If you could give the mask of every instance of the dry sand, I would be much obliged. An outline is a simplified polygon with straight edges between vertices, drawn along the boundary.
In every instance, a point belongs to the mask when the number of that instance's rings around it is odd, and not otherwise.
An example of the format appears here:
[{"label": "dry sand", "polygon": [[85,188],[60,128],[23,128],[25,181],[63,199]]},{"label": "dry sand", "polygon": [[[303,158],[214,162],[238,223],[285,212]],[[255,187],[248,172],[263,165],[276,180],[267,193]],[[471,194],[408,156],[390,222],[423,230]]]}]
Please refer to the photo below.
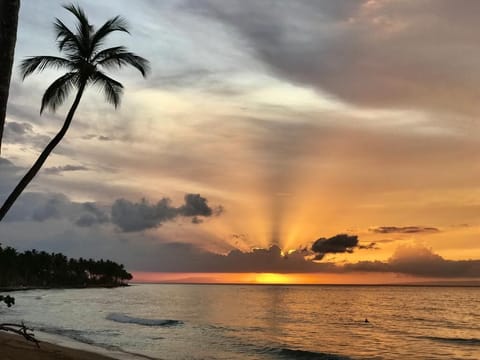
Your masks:
[{"label": "dry sand", "polygon": [[112,360],[112,358],[97,354],[79,350],[71,349],[43,342],[40,343],[40,348],[37,348],[35,344],[27,341],[20,336],[8,334],[0,331],[0,360]]}]

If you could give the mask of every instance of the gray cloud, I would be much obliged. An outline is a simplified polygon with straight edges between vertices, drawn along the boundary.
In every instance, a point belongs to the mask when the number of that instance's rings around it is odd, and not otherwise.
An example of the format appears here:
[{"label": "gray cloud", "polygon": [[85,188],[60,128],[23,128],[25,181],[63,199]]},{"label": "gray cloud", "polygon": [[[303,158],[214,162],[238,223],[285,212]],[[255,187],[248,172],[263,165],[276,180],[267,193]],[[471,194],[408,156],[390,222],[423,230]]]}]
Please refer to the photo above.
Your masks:
[{"label": "gray cloud", "polygon": [[325,263],[319,264],[306,260],[299,251],[289,255],[288,258],[281,256],[281,249],[275,245],[268,249],[255,249],[245,252],[238,250],[233,250],[225,255],[218,254],[203,250],[191,244],[183,243],[167,243],[165,244],[158,244],[155,249],[149,250],[155,253],[155,258],[152,257],[150,261],[145,261],[135,270],[171,272],[228,272],[232,273],[249,272],[273,272],[280,273],[335,271],[335,266],[330,263]]},{"label": "gray cloud", "polygon": [[192,217],[192,223],[197,224],[201,222],[198,216],[209,217],[217,212],[208,205],[208,200],[198,194],[186,194],[184,198],[184,204],[178,207],[173,207],[169,198],[163,198],[155,204],[150,204],[146,199],[142,199],[138,204],[125,199],[117,199],[112,206],[112,222],[119,227],[122,231],[129,232],[140,231],[161,226],[162,223],[173,220],[179,216],[188,217]]},{"label": "gray cloud", "polygon": [[4,140],[6,144],[19,144],[28,145],[33,147],[39,149],[43,148],[48,142],[50,138],[43,134],[36,132],[31,124],[27,122],[21,122],[9,121],[5,123],[4,136]]},{"label": "gray cloud", "polygon": [[447,260],[440,256],[432,252],[432,250],[422,247],[414,247],[404,246],[398,248],[394,255],[387,262],[377,261],[363,261],[353,264],[348,264],[344,266],[344,271],[382,272],[386,272],[399,273],[417,276],[457,278],[476,278],[480,277],[480,260]]},{"label": "gray cloud", "polygon": [[66,164],[68,165],[53,167],[46,168],[45,167],[44,172],[51,175],[58,175],[64,172],[81,171],[86,171],[90,169],[86,167],[81,165],[74,165]]},{"label": "gray cloud", "polygon": [[358,246],[358,237],[355,235],[339,234],[329,238],[320,238],[315,241],[311,246],[311,250],[315,255],[314,260],[322,260],[326,254],[333,253],[353,253],[354,248]]},{"label": "gray cloud", "polygon": [[146,199],[142,199],[140,203],[134,203],[125,199],[118,199],[113,203],[111,212],[112,218],[112,222],[125,232],[130,232],[139,231],[160,226],[162,222],[168,221],[174,219],[177,215],[177,209],[171,205],[171,201],[167,198],[163,198],[155,204],[150,204]]},{"label": "gray cloud", "polygon": [[385,262],[375,261],[362,261],[352,264],[338,265],[331,262],[316,262],[304,257],[304,252],[297,251],[287,256],[282,256],[280,248],[275,245],[267,249],[263,248],[247,251],[233,250],[224,255],[206,251],[192,244],[167,242],[153,245],[147,249],[141,250],[149,253],[142,254],[138,252],[139,259],[135,263],[135,270],[169,272],[203,272],[222,273],[229,272],[233,273],[246,272],[303,273],[343,273],[366,272],[396,273],[407,275],[430,277],[467,278],[480,278],[480,260],[446,260],[428,249],[420,247],[400,247],[389,261]]},{"label": "gray cloud", "polygon": [[4,201],[9,193],[9,192],[13,190],[14,185],[16,184],[20,177],[24,173],[25,169],[16,165],[8,159],[0,157],[0,201]]},{"label": "gray cloud", "polygon": [[402,234],[423,233],[435,233],[441,231],[437,228],[433,227],[411,226],[398,227],[396,226],[380,226],[382,227],[378,227],[369,229],[369,231],[376,233],[382,234],[386,234],[397,233]]},{"label": "gray cloud", "polygon": [[472,61],[480,55],[474,36],[480,29],[477,19],[471,15],[480,12],[480,3],[464,0],[453,2],[448,0],[364,1],[305,1],[288,2],[247,0],[239,2],[211,0],[201,2],[191,1],[187,3],[191,11],[211,17],[225,24],[239,36],[247,40],[254,53],[278,76],[288,80],[331,93],[350,102],[361,105],[400,108],[419,108],[433,110],[443,110],[478,113],[475,95],[480,79],[477,62]]},{"label": "gray cloud", "polygon": [[181,215],[186,216],[211,216],[213,212],[211,208],[207,205],[207,199],[200,196],[200,194],[186,194],[184,198],[185,204],[181,206],[178,210]]},{"label": "gray cloud", "polygon": [[5,123],[5,130],[7,134],[11,133],[15,134],[22,135],[26,134],[28,132],[32,132],[33,128],[31,124],[25,122],[21,123],[12,121]]},{"label": "gray cloud", "polygon": [[87,202],[82,204],[85,211],[85,213],[80,216],[76,221],[76,225],[83,227],[88,227],[92,226],[96,224],[101,224],[109,222],[110,220],[109,216],[102,210],[98,207],[96,203],[91,202]]},{"label": "gray cloud", "polygon": [[107,223],[109,219],[108,215],[97,204],[89,202],[82,203],[71,201],[66,195],[59,193],[50,193],[26,192],[20,196],[5,218],[5,222],[26,222],[30,221],[41,222],[45,222],[51,220],[67,220],[79,226],[93,226],[99,224]]}]

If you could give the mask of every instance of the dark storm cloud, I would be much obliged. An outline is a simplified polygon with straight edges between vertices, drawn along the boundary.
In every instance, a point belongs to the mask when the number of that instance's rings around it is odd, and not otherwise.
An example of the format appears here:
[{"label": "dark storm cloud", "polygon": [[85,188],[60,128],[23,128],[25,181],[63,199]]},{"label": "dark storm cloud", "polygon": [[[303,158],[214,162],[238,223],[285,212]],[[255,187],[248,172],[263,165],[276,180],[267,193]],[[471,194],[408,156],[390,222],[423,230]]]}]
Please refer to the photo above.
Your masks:
[{"label": "dark storm cloud", "polygon": [[315,241],[312,245],[311,250],[315,255],[314,260],[322,260],[326,254],[335,253],[353,253],[354,248],[358,246],[358,237],[355,235],[342,234],[338,234],[330,238],[320,238]]},{"label": "dark storm cloud", "polygon": [[220,213],[208,205],[208,200],[198,194],[186,194],[184,198],[184,204],[178,207],[174,207],[171,203],[171,199],[163,198],[155,204],[150,204],[146,199],[142,199],[138,204],[125,199],[117,199],[112,206],[112,222],[125,232],[131,232],[140,231],[161,226],[162,223],[173,220],[179,216],[188,217],[192,217],[192,223],[197,224],[201,222],[199,216],[208,217]]},{"label": "dark storm cloud", "polygon": [[74,165],[66,164],[68,165],[53,167],[45,168],[45,173],[52,175],[58,175],[64,172],[82,171],[86,171],[90,169],[86,167],[81,165]]},{"label": "dark storm cloud", "polygon": [[406,246],[398,248],[393,257],[386,262],[378,261],[363,261],[353,264],[344,265],[344,270],[353,272],[357,271],[366,272],[386,272],[406,274],[415,276],[461,278],[476,278],[480,277],[480,260],[447,260],[437,254],[434,253],[429,249],[421,247],[411,247]]},{"label": "dark storm cloud", "polygon": [[477,62],[473,60],[480,56],[475,35],[480,31],[480,24],[475,16],[480,10],[480,3],[466,0],[452,1],[447,0],[365,1],[259,1],[227,1],[211,0],[201,2],[191,1],[187,3],[190,10],[222,22],[234,32],[249,42],[249,47],[276,75],[285,79],[331,93],[349,102],[361,105],[400,108],[416,108],[477,113],[476,93],[480,79]]},{"label": "dark storm cloud", "polygon": [[381,226],[383,227],[378,227],[369,229],[369,231],[380,234],[388,234],[397,233],[402,234],[423,233],[435,233],[441,231],[437,228],[433,227],[411,226],[398,227],[396,226]]}]

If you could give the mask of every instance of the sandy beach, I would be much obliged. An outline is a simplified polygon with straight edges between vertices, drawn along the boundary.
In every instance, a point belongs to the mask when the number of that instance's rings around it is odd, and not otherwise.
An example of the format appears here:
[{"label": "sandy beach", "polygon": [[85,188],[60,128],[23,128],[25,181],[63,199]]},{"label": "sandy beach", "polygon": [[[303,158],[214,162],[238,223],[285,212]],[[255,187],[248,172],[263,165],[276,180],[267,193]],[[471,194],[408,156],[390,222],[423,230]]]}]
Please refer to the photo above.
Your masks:
[{"label": "sandy beach", "polygon": [[38,349],[35,344],[26,340],[19,336],[0,332],[0,359],[3,360],[111,360],[114,358],[107,357],[102,355],[74,349],[67,348],[51,344],[42,341]]}]

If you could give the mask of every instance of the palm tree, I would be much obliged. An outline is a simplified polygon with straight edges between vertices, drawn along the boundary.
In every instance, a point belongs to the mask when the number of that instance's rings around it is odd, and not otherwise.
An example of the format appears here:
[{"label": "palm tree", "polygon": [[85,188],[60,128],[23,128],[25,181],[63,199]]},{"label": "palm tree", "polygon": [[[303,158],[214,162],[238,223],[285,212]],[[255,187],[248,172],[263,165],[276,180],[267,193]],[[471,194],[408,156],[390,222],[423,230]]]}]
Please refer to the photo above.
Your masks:
[{"label": "palm tree", "polygon": [[89,85],[99,86],[103,91],[106,101],[118,108],[123,90],[123,85],[105,74],[102,69],[120,68],[126,65],[133,66],[145,77],[149,69],[149,62],[145,59],[130,52],[124,46],[119,46],[101,49],[107,35],[116,31],[129,33],[125,20],[118,16],[107,21],[97,30],[90,24],[86,15],[80,7],[71,5],[63,7],[75,16],[78,22],[75,31],[71,31],[61,20],[57,19],[54,23],[58,49],[65,54],[65,57],[48,56],[37,56],[26,58],[21,64],[21,71],[24,79],[35,72],[40,72],[47,68],[66,69],[67,73],[57,79],[48,87],[43,96],[40,113],[47,108],[54,111],[65,101],[72,89],[76,88],[77,93],[61,129],[45,148],[32,167],[21,180],[0,209],[0,222],[18,197],[38,172],[52,151],[59,143],[67,132],[85,89]]},{"label": "palm tree", "polygon": [[0,82],[0,153],[6,113],[9,90],[16,40],[18,19],[18,15],[20,6],[20,0],[0,0]]}]

